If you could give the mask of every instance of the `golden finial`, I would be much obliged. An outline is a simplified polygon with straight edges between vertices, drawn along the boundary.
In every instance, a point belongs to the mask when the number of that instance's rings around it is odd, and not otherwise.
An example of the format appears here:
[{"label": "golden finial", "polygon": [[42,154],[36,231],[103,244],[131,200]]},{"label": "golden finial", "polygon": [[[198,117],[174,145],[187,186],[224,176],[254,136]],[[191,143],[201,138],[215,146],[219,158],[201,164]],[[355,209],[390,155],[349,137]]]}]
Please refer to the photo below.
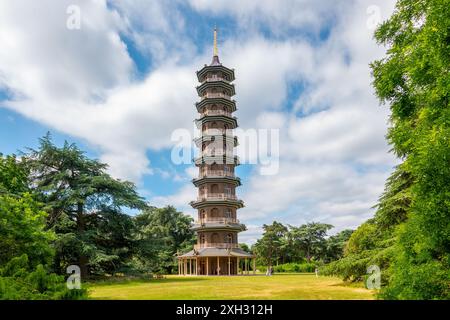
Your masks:
[{"label": "golden finial", "polygon": [[218,56],[217,40],[217,29],[215,26],[214,31],[214,41],[213,52],[213,56]]}]

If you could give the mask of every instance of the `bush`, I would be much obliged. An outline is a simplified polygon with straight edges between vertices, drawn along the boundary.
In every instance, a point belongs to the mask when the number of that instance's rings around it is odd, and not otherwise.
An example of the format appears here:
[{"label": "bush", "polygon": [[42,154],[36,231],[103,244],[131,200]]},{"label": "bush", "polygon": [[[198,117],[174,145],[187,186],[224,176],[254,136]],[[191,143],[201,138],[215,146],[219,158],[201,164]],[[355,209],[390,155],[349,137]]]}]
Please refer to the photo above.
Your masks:
[{"label": "bush", "polygon": [[0,300],[60,300],[58,299],[66,300],[83,299],[87,298],[87,289],[76,289],[70,290],[66,287],[66,283],[63,276],[60,276],[53,273],[48,273],[46,269],[43,265],[39,265],[33,270],[28,269],[29,262],[27,255],[23,255],[12,259],[4,267],[0,269]]},{"label": "bush", "polygon": [[[285,263],[287,264],[282,264],[275,266],[273,266],[273,270],[276,274],[276,272],[281,273],[306,273],[315,272],[315,269],[317,265],[314,263]],[[265,273],[267,270],[267,266],[258,266],[257,269],[261,272]]]}]

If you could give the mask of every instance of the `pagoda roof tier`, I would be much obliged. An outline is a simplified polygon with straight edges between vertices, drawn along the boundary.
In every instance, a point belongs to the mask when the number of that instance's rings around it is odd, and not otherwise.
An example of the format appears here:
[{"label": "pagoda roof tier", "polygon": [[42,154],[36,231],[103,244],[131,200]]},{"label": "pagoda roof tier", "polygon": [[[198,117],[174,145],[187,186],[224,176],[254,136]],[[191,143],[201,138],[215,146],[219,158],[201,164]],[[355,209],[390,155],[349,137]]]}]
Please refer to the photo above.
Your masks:
[{"label": "pagoda roof tier", "polygon": [[230,125],[231,127],[228,129],[234,129],[238,126],[236,117],[232,117],[225,115],[205,115],[200,118],[195,120],[196,126],[200,129],[203,125],[204,123],[217,121],[221,121]]},{"label": "pagoda roof tier", "polygon": [[244,207],[244,203],[242,200],[234,198],[234,199],[230,197],[230,198],[225,197],[221,198],[205,197],[206,198],[202,198],[195,200],[197,201],[191,201],[190,204],[193,208],[197,209],[202,208],[213,205],[217,205],[232,206],[236,208],[242,208]]},{"label": "pagoda roof tier", "polygon": [[241,182],[240,178],[236,176],[232,177],[228,176],[211,176],[207,175],[200,178],[196,178],[192,179],[192,183],[197,187],[206,183],[219,183],[224,182],[228,183],[233,184],[236,186],[240,186]]},{"label": "pagoda roof tier", "polygon": [[201,113],[203,108],[211,104],[222,104],[226,106],[230,109],[229,112],[235,112],[237,109],[235,100],[231,100],[223,97],[219,97],[211,98],[213,97],[203,98],[200,102],[195,103],[198,112]]},{"label": "pagoda roof tier", "polygon": [[219,64],[210,65],[206,65],[200,70],[196,72],[197,76],[199,82],[203,82],[209,72],[217,73],[218,72],[222,72],[223,76],[230,82],[235,80],[235,78],[234,69],[230,69],[226,67],[225,67],[219,63]]},{"label": "pagoda roof tier", "polygon": [[222,141],[226,141],[228,145],[228,143],[233,143],[235,147],[238,145],[238,140],[237,136],[233,136],[222,134],[203,134],[203,135],[195,139],[194,140],[195,143],[197,147],[201,147],[202,143],[204,142],[215,141],[215,137],[221,137]]},{"label": "pagoda roof tier", "polygon": [[203,96],[207,89],[216,88],[223,89],[227,91],[228,96],[232,96],[235,95],[235,89],[234,85],[222,80],[216,80],[212,81],[207,81],[203,82],[200,86],[196,87],[198,95],[201,97]]},{"label": "pagoda roof tier", "polygon": [[240,232],[241,231],[245,231],[246,229],[245,225],[238,223],[230,223],[210,222],[206,222],[201,224],[199,223],[195,223],[192,228],[192,230],[197,231],[203,231],[201,230],[210,231],[236,231]]},{"label": "pagoda roof tier", "polygon": [[255,256],[245,251],[240,248],[224,248],[208,247],[200,248],[192,250],[182,255],[178,256],[178,258],[207,257],[229,257],[227,256],[233,257],[254,258]]},{"label": "pagoda roof tier", "polygon": [[215,164],[213,163],[220,164],[234,164],[235,166],[239,165],[239,160],[238,156],[217,155],[211,156],[213,155],[204,155],[194,159],[194,161],[195,165],[208,164]]}]

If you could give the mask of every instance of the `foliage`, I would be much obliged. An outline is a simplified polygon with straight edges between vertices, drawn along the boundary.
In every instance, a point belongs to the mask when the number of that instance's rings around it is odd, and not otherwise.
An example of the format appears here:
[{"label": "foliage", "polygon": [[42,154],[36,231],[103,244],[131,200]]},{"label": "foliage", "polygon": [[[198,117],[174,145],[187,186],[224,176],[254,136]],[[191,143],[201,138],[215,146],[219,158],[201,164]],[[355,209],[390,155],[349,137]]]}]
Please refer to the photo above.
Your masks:
[{"label": "foliage", "polygon": [[[308,273],[315,272],[317,265],[316,263],[308,263],[304,262],[306,263],[292,263],[280,264],[276,266],[273,267],[273,271],[277,273]],[[261,272],[265,272],[267,271],[267,267],[265,266],[258,266],[257,269]]]},{"label": "foliage", "polygon": [[327,263],[333,261],[337,260],[343,257],[345,248],[350,238],[354,231],[349,229],[346,229],[338,233],[327,238],[325,242],[324,249],[324,255],[322,255],[322,260]]},{"label": "foliage", "polygon": [[47,264],[51,259],[53,252],[50,246],[50,242],[54,237],[53,232],[45,230],[45,221],[47,214],[41,210],[42,206],[34,199],[28,187],[28,173],[22,162],[20,162],[13,156],[4,157],[0,154],[0,266],[5,264],[13,258],[23,254],[27,254],[30,265],[34,266],[40,263]]},{"label": "foliage", "polygon": [[40,206],[33,199],[30,194],[26,193],[21,197],[5,196],[0,195],[0,265],[5,264],[13,258],[22,254],[27,254],[32,265],[50,262],[53,252],[50,245],[50,241],[55,238],[53,232],[45,231],[45,223],[46,213],[40,210]]},{"label": "foliage", "polygon": [[295,248],[296,247],[303,252],[306,258],[307,262],[310,262],[312,258],[318,259],[324,251],[326,242],[325,238],[327,231],[333,227],[332,225],[312,222],[313,223],[308,223],[298,227],[290,226],[290,233],[292,237]]},{"label": "foliage", "polygon": [[11,259],[4,267],[0,268],[0,300],[15,300],[19,299],[26,300],[51,300],[55,299],[60,300],[66,300],[83,299],[87,298],[87,289],[77,289],[69,290],[66,286],[63,276],[59,276],[53,273],[49,273],[47,269],[40,263],[35,268],[30,268],[30,263],[26,254]]},{"label": "foliage", "polygon": [[192,249],[195,242],[195,238],[191,226],[193,219],[176,210],[173,206],[169,206],[164,208],[148,208],[133,218],[134,223],[136,227],[135,236],[135,254],[135,262],[139,269],[159,273],[175,273],[177,266],[175,259],[176,253],[184,252]]},{"label": "foliage", "polygon": [[331,225],[313,222],[296,227],[291,225],[285,226],[278,222],[274,221],[271,225],[263,225],[264,232],[263,235],[252,247],[251,251],[256,254],[258,265],[264,265],[269,266],[295,262],[296,263],[310,262],[314,261],[315,263],[332,261],[341,257],[346,243],[353,230],[344,230],[333,236],[327,237],[327,231],[333,227]]},{"label": "foliage", "polygon": [[372,63],[375,91],[381,102],[389,104],[391,111],[391,126],[387,137],[393,148],[394,152],[404,160],[403,166],[412,178],[410,211],[404,225],[398,228],[398,240],[395,246],[395,255],[390,268],[392,276],[388,286],[382,292],[381,297],[392,299],[449,299],[450,293],[448,283],[450,276],[450,130],[450,71],[450,0],[399,0],[393,15],[378,28],[375,34],[377,42],[388,47],[387,57]]},{"label": "foliage", "polygon": [[342,276],[347,281],[359,281],[363,280],[367,272],[367,268],[371,265],[375,265],[379,266],[382,272],[382,285],[389,284],[390,278],[389,266],[395,254],[393,246],[396,241],[396,228],[405,220],[410,209],[411,198],[410,189],[412,183],[411,179],[411,175],[406,172],[403,165],[399,165],[396,169],[386,181],[385,189],[376,206],[377,210],[373,219],[368,220],[359,227],[351,235],[344,249],[342,258],[327,265],[321,268],[321,274]]},{"label": "foliage", "polygon": [[110,227],[119,227],[114,231],[121,230],[123,224],[130,223],[124,215],[119,214],[122,207],[137,208],[144,208],[145,204],[135,191],[135,186],[131,182],[116,180],[106,173],[107,166],[97,160],[89,159],[76,145],[65,142],[64,146],[60,148],[54,145],[49,134],[40,140],[39,150],[30,149],[25,156],[30,173],[31,183],[41,202],[45,203],[48,216],[48,226],[54,228],[58,234],[56,246],[55,268],[60,271],[65,269],[67,265],[76,264],[80,266],[82,277],[86,277],[90,267],[92,272],[98,270],[102,272],[120,269],[117,263],[125,254],[127,243],[127,234],[112,237]]},{"label": "foliage", "polygon": [[64,277],[48,272],[46,265],[52,261],[54,251],[50,244],[55,238],[54,232],[46,230],[46,221],[47,213],[42,210],[42,205],[36,201],[28,185],[28,171],[23,161],[19,161],[13,156],[4,157],[0,155],[0,299],[77,299],[86,297],[86,290],[68,290],[65,285]]},{"label": "foliage", "polygon": [[282,240],[285,236],[288,231],[287,227],[282,224],[278,222],[274,221],[272,225],[268,225],[264,224],[263,227],[264,232],[262,238],[257,241],[253,248],[253,250],[256,254],[263,262],[265,264],[271,267],[277,258],[281,248]]}]

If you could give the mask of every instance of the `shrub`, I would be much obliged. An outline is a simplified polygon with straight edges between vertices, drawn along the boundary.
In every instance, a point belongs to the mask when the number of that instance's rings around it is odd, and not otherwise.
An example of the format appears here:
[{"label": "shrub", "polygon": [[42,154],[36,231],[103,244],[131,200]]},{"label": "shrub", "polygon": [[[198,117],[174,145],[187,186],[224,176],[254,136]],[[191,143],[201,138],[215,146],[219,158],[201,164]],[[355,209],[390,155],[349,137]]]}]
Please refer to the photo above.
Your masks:
[{"label": "shrub", "polygon": [[[273,266],[273,270],[274,272],[283,273],[302,273],[315,272],[315,269],[317,265],[314,263],[285,263],[287,264],[282,264],[275,266]],[[267,270],[267,266],[258,266],[257,268],[260,272],[264,272],[264,274]]]},{"label": "shrub", "polygon": [[66,286],[63,276],[60,276],[53,273],[49,273],[43,265],[38,265],[33,270],[29,270],[28,265],[29,263],[27,255],[23,255],[12,259],[4,267],[0,269],[0,300],[54,300],[59,299],[66,300],[83,299],[87,298],[87,293],[86,289],[77,289],[69,290]]}]

